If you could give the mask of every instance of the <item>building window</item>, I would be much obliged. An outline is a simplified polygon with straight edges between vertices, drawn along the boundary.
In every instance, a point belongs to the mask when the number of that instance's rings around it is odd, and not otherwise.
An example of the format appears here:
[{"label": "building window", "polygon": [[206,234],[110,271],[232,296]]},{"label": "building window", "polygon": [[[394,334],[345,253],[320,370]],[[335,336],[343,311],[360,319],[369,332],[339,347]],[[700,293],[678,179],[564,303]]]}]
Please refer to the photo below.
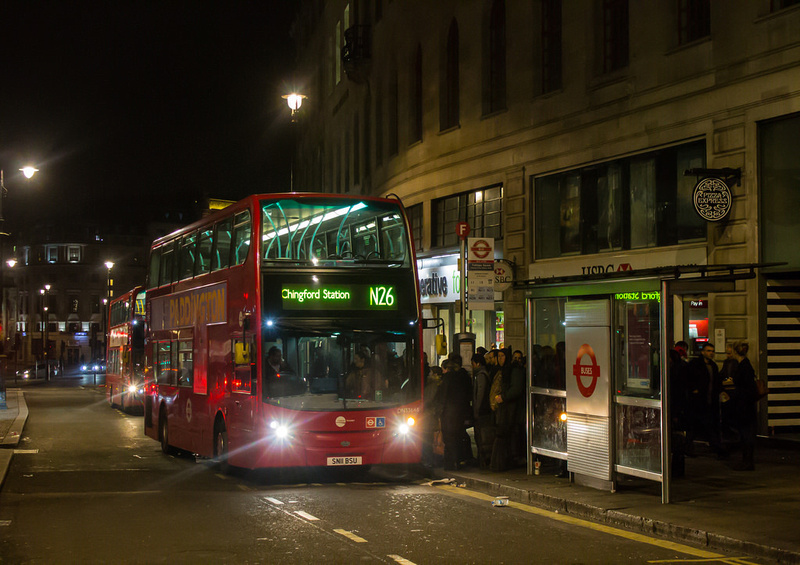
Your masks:
[{"label": "building window", "polygon": [[692,196],[695,178],[683,176],[685,169],[705,167],[705,142],[697,142],[535,179],[535,227],[537,259],[663,246],[706,240],[706,227],[704,222],[694,210]]},{"label": "building window", "polygon": [[541,91],[543,94],[561,89],[562,85],[562,4],[561,0],[542,0],[541,35],[541,53],[542,75]]},{"label": "building window", "polygon": [[458,245],[459,239],[456,233],[456,223],[463,221],[468,222],[471,228],[470,237],[492,237],[499,240],[503,237],[502,226],[502,202],[503,192],[502,185],[491,187],[435,200],[432,204],[433,223],[432,246],[439,247],[445,247]]},{"label": "building window", "polygon": [[407,208],[407,211],[413,239],[416,251],[418,252],[423,250],[422,244],[423,232],[423,204],[418,204]]},{"label": "building window", "polygon": [[440,93],[440,130],[446,130],[458,126],[459,122],[459,47],[459,34],[457,21],[453,19],[449,27],[446,46],[444,72],[442,76],[442,85]]},{"label": "building window", "polygon": [[423,95],[422,72],[422,48],[418,43],[412,64],[409,112],[409,143],[414,143],[422,140],[423,128]]},{"label": "building window", "polygon": [[67,258],[68,262],[73,263],[79,263],[81,259],[81,247],[76,245],[68,245],[67,248]]},{"label": "building window", "polygon": [[603,71],[607,73],[622,69],[628,65],[629,57],[629,23],[628,0],[603,0],[602,10],[603,24]]},{"label": "building window", "polygon": [[679,42],[681,45],[701,39],[710,35],[710,0],[678,0],[679,6],[678,24]]},{"label": "building window", "polygon": [[56,263],[58,260],[58,246],[46,246],[46,259],[48,263]]},{"label": "building window", "polygon": [[761,192],[760,197],[760,219],[762,239],[762,253],[761,260],[767,262],[787,262],[789,268],[796,269],[800,268],[800,246],[795,244],[800,225],[796,212],[800,203],[800,163],[797,158],[799,148],[797,133],[800,128],[800,113],[791,116],[759,124],[759,169]]},{"label": "building window", "polygon": [[506,109],[506,38],[505,5],[504,0],[495,0],[492,4],[489,21],[488,32],[488,43],[484,65],[483,98],[483,113],[488,114]]}]

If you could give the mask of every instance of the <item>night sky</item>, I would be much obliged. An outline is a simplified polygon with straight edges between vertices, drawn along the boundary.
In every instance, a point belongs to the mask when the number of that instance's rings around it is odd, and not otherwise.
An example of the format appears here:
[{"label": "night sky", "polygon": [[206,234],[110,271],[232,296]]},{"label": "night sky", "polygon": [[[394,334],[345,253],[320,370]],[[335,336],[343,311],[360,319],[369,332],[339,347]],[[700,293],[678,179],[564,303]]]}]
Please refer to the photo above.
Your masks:
[{"label": "night sky", "polygon": [[[20,221],[93,221],[111,217],[126,223],[208,197],[237,199],[252,193],[289,189],[290,111],[280,96],[291,90],[294,49],[289,36],[297,3],[290,0],[144,1],[2,0],[0,7],[0,159],[9,193],[4,205],[5,226],[13,231]],[[17,169],[31,162],[41,170],[32,181],[25,181]]]}]

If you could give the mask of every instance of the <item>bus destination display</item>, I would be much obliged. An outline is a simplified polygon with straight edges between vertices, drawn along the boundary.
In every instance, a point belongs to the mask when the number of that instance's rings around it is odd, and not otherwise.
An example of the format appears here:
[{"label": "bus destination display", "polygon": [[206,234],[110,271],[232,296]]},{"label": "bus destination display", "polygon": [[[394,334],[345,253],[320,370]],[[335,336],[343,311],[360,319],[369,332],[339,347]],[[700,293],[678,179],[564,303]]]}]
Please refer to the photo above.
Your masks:
[{"label": "bus destination display", "polygon": [[311,310],[315,309],[330,310],[398,310],[396,291],[396,287],[392,285],[370,284],[328,285],[283,284],[281,294],[283,308],[287,310]]}]

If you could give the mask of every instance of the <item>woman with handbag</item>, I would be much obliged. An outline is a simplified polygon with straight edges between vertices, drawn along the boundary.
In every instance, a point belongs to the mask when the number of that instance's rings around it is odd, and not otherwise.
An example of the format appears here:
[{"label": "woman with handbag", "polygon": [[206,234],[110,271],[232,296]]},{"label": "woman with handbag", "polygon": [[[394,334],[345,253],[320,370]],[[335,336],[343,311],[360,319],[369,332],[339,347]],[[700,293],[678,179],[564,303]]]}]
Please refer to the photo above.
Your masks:
[{"label": "woman with handbag", "polygon": [[756,434],[757,414],[756,404],[758,399],[758,392],[755,372],[747,356],[749,345],[744,340],[734,343],[733,350],[733,356],[738,363],[733,375],[733,383],[734,423],[739,433],[742,450],[742,465],[736,469],[754,471],[754,451]]}]

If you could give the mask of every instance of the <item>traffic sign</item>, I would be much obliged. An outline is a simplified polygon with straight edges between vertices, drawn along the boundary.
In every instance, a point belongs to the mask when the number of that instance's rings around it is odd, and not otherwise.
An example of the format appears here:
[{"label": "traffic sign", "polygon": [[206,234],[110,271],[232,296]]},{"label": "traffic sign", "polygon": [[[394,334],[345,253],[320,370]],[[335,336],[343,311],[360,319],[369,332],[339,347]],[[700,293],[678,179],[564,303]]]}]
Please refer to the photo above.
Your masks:
[{"label": "traffic sign", "polygon": [[468,222],[463,221],[456,223],[456,232],[458,236],[462,241],[466,239],[470,232],[471,228]]},{"label": "traffic sign", "polygon": [[[477,239],[471,244],[470,249],[471,255],[478,260],[485,260],[493,251],[493,245],[491,245],[484,239]],[[493,261],[493,257],[489,258],[494,262]]]}]

